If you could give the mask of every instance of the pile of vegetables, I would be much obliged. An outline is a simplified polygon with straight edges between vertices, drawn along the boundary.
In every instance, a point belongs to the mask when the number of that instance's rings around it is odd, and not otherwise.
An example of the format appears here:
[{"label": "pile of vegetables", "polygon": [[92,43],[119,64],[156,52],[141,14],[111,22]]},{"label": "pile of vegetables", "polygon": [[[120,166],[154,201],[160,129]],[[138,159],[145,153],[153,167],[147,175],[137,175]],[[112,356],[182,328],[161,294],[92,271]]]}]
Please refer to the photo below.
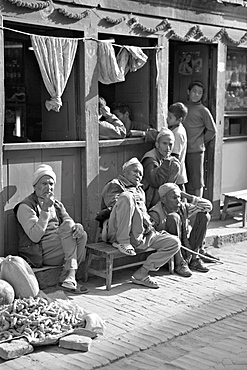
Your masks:
[{"label": "pile of vegetables", "polygon": [[51,301],[44,297],[39,295],[39,285],[36,277],[28,263],[22,257],[9,255],[5,258],[1,258],[0,265],[0,343],[6,341],[24,336],[28,339],[29,343],[35,345],[55,343],[61,337],[80,328],[85,328],[86,325],[85,312],[77,307],[66,307],[56,301]]},{"label": "pile of vegetables", "polygon": [[72,310],[71,309],[67,310],[56,301],[49,302],[46,298],[40,297],[28,297],[30,298],[15,299],[11,305],[0,307],[0,342],[21,336],[25,336],[31,344],[48,344],[65,335],[77,328],[85,328],[86,322],[84,312],[77,311],[76,309]]}]

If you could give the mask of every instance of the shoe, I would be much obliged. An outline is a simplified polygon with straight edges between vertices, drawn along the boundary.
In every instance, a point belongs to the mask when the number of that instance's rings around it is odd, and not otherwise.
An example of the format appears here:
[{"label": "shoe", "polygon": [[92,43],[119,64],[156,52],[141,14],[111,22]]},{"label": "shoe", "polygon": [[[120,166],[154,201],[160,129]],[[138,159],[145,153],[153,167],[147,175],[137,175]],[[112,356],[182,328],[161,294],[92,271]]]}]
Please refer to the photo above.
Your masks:
[{"label": "shoe", "polygon": [[178,274],[184,277],[190,277],[192,274],[191,270],[189,268],[187,263],[185,262],[187,261],[182,260],[179,265],[175,267],[174,271]]},{"label": "shoe", "polygon": [[141,285],[145,286],[149,288],[153,288],[155,289],[159,288],[159,286],[156,280],[152,278],[149,275],[141,279],[137,279],[133,276],[131,277],[131,281],[135,284]]},{"label": "shoe", "polygon": [[193,260],[190,264],[190,266],[189,266],[191,270],[193,270],[201,272],[208,272],[209,270],[209,268],[205,266],[204,262],[200,259],[197,259]]},{"label": "shoe", "polygon": [[126,255],[133,256],[137,255],[136,254],[134,247],[130,244],[122,244],[115,242],[112,243],[113,247],[117,248],[120,252]]},{"label": "shoe", "polygon": [[206,262],[207,263],[214,263],[220,260],[219,258],[214,256],[210,254],[204,250],[203,250],[199,252],[201,253],[200,254],[204,256],[202,257],[200,257],[202,261]]},{"label": "shoe", "polygon": [[85,294],[89,292],[89,289],[82,285],[80,285],[75,281],[69,280],[65,280],[62,284],[61,281],[58,285],[60,289],[66,292],[73,294]]}]

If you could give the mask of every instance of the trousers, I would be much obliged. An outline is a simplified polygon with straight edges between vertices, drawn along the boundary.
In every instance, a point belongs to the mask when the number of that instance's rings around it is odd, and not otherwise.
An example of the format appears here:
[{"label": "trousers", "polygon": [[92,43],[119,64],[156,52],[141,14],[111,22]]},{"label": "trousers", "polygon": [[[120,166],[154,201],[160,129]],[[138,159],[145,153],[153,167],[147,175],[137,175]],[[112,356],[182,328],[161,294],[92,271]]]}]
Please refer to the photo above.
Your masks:
[{"label": "trousers", "polygon": [[74,269],[77,270],[80,263],[85,260],[85,255],[86,251],[85,247],[87,240],[87,236],[86,231],[81,238],[74,239],[72,235],[73,229],[74,224],[75,224],[73,220],[65,220],[58,228],[51,233],[47,235],[41,242],[42,247],[43,251],[43,264],[49,266],[60,266],[64,265],[64,270]]},{"label": "trousers", "polygon": [[[206,233],[209,222],[211,218],[210,214],[207,212],[198,212],[193,223],[191,231],[188,240],[191,250],[198,252],[203,249],[203,245],[205,240]],[[174,212],[167,215],[166,226],[166,231],[174,235],[177,235],[181,240],[182,234],[182,222],[181,218],[179,214]],[[192,260],[198,258],[193,253]]]},{"label": "trousers", "polygon": [[165,231],[161,232],[157,232],[153,228],[145,235],[144,218],[149,216],[143,212],[136,202],[133,194],[128,192],[122,192],[120,195],[112,210],[108,223],[107,240],[112,243],[117,242],[121,244],[132,244],[136,250],[145,250],[149,248],[156,250],[157,252],[150,254],[142,266],[149,271],[156,271],[165,264],[177,253],[181,246],[181,243],[178,237],[171,235]]}]

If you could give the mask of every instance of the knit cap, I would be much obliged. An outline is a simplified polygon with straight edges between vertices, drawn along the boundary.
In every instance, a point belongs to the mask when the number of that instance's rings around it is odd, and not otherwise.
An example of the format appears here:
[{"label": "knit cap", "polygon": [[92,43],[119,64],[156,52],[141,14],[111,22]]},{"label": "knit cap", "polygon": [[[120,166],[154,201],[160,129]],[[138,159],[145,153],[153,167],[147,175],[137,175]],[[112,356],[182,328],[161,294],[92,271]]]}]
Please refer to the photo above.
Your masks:
[{"label": "knit cap", "polygon": [[141,162],[135,157],[132,158],[123,164],[122,168],[123,172],[125,170],[130,166],[136,164],[138,164],[142,166]]},{"label": "knit cap", "polygon": [[164,183],[166,184],[161,185],[158,190],[159,195],[160,197],[161,198],[167,194],[170,190],[180,190],[180,188],[174,183]]},{"label": "knit cap", "polygon": [[33,178],[33,186],[36,185],[40,178],[46,175],[51,177],[54,181],[56,184],[56,175],[53,170],[52,167],[46,164],[40,164],[37,169],[34,173]]}]

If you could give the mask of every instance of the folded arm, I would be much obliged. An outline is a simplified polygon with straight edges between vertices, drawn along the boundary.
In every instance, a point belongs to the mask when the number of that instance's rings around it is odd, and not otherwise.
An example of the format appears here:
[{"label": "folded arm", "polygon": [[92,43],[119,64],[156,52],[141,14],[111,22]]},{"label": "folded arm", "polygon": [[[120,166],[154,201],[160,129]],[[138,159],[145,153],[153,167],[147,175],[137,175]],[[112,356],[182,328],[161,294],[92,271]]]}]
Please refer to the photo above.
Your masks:
[{"label": "folded arm", "polygon": [[169,182],[176,182],[178,175],[180,167],[180,163],[175,157],[171,157],[167,159],[164,159],[163,163],[160,166],[159,163],[155,161],[151,158],[146,158],[143,163],[144,171],[144,176],[149,185],[153,187],[153,188],[157,188],[161,186],[163,184]]}]

